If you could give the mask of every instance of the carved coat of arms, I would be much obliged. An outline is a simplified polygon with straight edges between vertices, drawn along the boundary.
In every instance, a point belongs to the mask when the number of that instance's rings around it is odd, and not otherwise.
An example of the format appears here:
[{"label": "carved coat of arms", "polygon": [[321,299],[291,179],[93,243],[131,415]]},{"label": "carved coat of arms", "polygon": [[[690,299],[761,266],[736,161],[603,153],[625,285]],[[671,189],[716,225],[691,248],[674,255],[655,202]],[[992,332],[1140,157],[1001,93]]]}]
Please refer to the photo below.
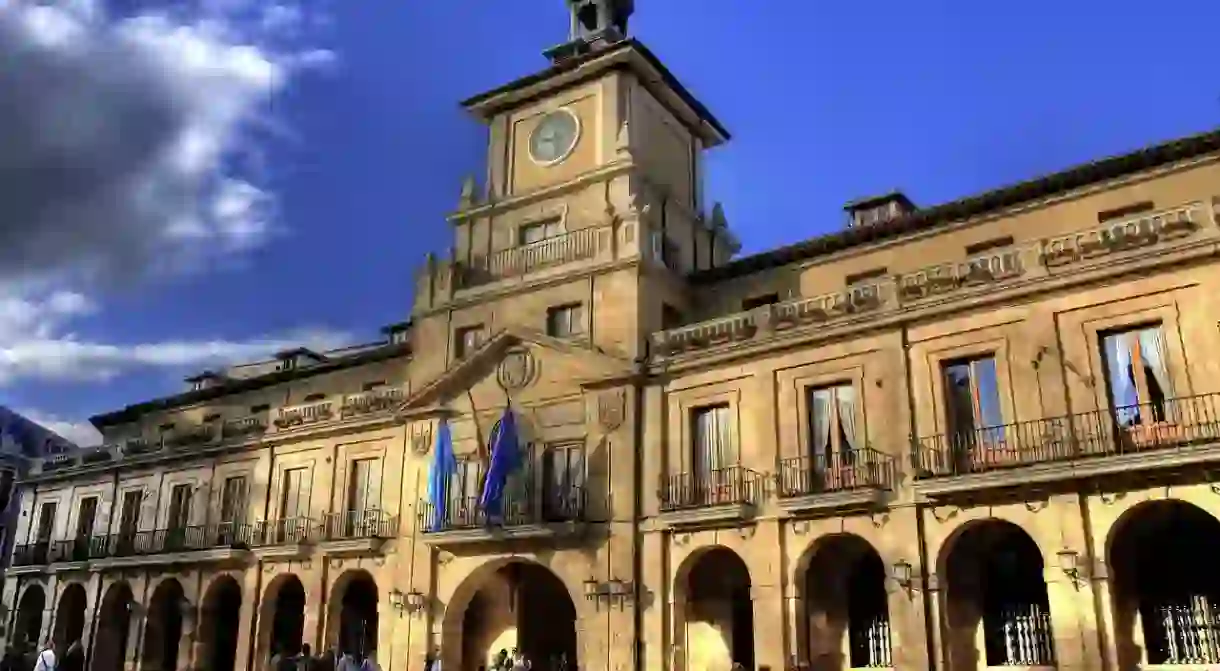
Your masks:
[{"label": "carved coat of arms", "polygon": [[626,396],[624,391],[620,389],[603,393],[598,397],[597,414],[598,426],[608,432],[616,430],[621,427],[625,420],[626,408]]}]

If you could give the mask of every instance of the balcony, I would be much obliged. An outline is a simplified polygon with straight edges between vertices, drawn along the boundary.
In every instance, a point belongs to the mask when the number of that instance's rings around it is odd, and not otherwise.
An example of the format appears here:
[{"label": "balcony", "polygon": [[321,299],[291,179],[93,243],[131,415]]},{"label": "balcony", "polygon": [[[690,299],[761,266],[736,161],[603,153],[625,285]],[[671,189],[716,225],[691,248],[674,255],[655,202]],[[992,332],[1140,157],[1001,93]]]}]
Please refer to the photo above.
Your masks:
[{"label": "balcony", "polygon": [[19,544],[14,546],[11,564],[12,568],[37,567],[43,567],[49,563],[50,541],[37,541],[29,544]]},{"label": "balcony", "polygon": [[861,448],[835,453],[785,459],[781,461],[778,482],[779,507],[787,512],[797,514],[839,513],[855,510],[866,510],[882,504],[893,489],[895,481],[895,460],[890,456],[870,448]]},{"label": "balcony", "polygon": [[930,312],[955,309],[952,304],[956,298],[1005,291],[1007,296],[1045,290],[1046,283],[1067,283],[1066,275],[1085,268],[1102,270],[1115,264],[1170,263],[1176,259],[1168,252],[1203,248],[1196,243],[1217,237],[1209,203],[1194,202],[1101,225],[1094,224],[1069,234],[1030,241],[962,259],[952,259],[870,283],[820,295],[794,298],[772,305],[721,316],[652,334],[653,351],[660,357],[678,357],[693,352],[762,340],[799,327],[815,326],[846,331],[854,325],[917,309]]},{"label": "balcony", "polygon": [[604,226],[577,230],[498,252],[487,257],[474,259],[471,263],[459,264],[457,277],[459,288],[471,288],[510,278],[521,277],[546,269],[596,257],[601,249],[611,247],[613,231],[612,227]]},{"label": "balcony", "polygon": [[183,450],[210,443],[217,437],[216,427],[210,424],[201,424],[180,429],[165,437],[164,444],[169,450]]},{"label": "balcony", "polygon": [[943,496],[982,490],[1069,481],[1084,478],[1113,477],[1128,473],[1196,467],[1220,460],[1220,393],[1167,399],[1163,402],[1096,411],[921,438],[914,447],[912,457],[916,472],[916,490],[927,496]]},{"label": "balcony", "polygon": [[91,536],[81,536],[70,540],[59,540],[52,543],[48,557],[49,563],[78,563],[87,562],[90,558]]},{"label": "balcony", "polygon": [[479,497],[454,497],[439,513],[434,505],[426,501],[420,501],[417,510],[417,526],[427,543],[441,547],[467,546],[506,541],[552,541],[577,536],[584,530],[585,514],[585,491],[582,486],[544,487],[538,496],[534,494],[539,488],[529,487],[505,493],[503,519],[491,519],[479,505]]},{"label": "balcony", "polygon": [[92,537],[88,546],[91,568],[112,568],[189,563],[226,563],[242,560],[249,552],[250,525],[238,523],[215,524],[119,533]]},{"label": "balcony", "polygon": [[392,387],[371,390],[349,395],[343,401],[340,412],[342,418],[356,417],[394,409],[402,403],[404,397],[402,388]]},{"label": "balcony", "polygon": [[664,477],[658,494],[660,502],[659,522],[668,527],[732,524],[743,522],[753,517],[761,498],[763,487],[766,481],[762,474],[740,466],[733,466],[724,468],[692,473],[685,473]]},{"label": "balcony", "polygon": [[378,551],[385,542],[396,535],[398,518],[378,508],[352,510],[325,514],[318,536],[319,548],[330,554],[364,554]]},{"label": "balcony", "polygon": [[250,537],[250,544],[255,555],[262,559],[296,560],[303,559],[311,552],[311,546],[318,540],[320,525],[310,517],[291,517],[284,519],[261,521],[253,525]]},{"label": "balcony", "polygon": [[254,438],[265,433],[267,426],[266,418],[260,415],[250,416],[227,420],[221,425],[221,438],[225,440]]},{"label": "balcony", "polygon": [[290,406],[280,409],[277,417],[274,421],[275,428],[283,430],[331,420],[334,416],[333,402],[328,401],[320,401]]}]

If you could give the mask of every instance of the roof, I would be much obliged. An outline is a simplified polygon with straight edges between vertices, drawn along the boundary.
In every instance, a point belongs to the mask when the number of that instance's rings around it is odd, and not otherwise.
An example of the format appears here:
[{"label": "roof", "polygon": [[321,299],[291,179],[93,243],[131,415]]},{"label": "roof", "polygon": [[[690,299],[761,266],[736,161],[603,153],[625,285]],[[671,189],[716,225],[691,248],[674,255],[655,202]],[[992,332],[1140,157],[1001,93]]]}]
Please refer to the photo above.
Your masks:
[{"label": "roof", "polygon": [[706,106],[702,104],[644,44],[633,38],[629,38],[607,48],[596,49],[584,54],[560,61],[541,71],[518,79],[496,88],[471,97],[461,102],[462,107],[469,109],[477,106],[493,98],[539,83],[556,76],[579,68],[584,65],[623,51],[632,51],[640,56],[661,75],[663,83],[677,94],[685,104],[707,123],[726,141],[730,139],[731,135]]},{"label": "roof", "polygon": [[78,450],[77,446],[53,431],[22,415],[3,406],[0,406],[0,452],[38,459],[56,453]]},{"label": "roof", "polygon": [[692,273],[689,279],[695,283],[712,283],[768,270],[868,244],[892,239],[955,222],[989,214],[1111,180],[1220,151],[1220,128],[1154,145],[1128,153],[1096,160],[1055,173],[913,212],[908,215],[868,226],[856,227],[816,237],[791,245],[738,259],[722,266]]},{"label": "roof", "polygon": [[90,422],[99,429],[109,426],[133,421],[146,414],[210,400],[237,393],[252,391],[290,381],[382,361],[410,354],[409,343],[387,343],[339,358],[328,358],[314,365],[293,369],[276,371],[248,378],[233,379],[229,378],[209,387],[127,406],[123,409],[90,417]]}]

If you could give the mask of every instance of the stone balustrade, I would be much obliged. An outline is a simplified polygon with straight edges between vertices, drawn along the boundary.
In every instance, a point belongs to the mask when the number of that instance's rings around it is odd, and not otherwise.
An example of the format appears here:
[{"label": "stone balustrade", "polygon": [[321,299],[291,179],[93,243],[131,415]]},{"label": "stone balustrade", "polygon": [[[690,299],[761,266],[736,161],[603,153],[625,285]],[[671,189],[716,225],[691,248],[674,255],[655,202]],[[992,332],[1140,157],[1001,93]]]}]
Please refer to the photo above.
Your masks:
[{"label": "stone balustrade", "polygon": [[1204,202],[1195,202],[1100,225],[1069,234],[997,249],[962,260],[947,261],[875,281],[816,296],[795,298],[747,311],[735,313],[656,333],[651,337],[655,355],[663,357],[749,340],[799,326],[814,324],[831,325],[844,324],[919,305],[938,297],[951,296],[973,289],[984,291],[1001,288],[1011,280],[1037,275],[1052,275],[1063,267],[1120,252],[1164,245],[1180,239],[1197,237],[1204,228],[1215,231],[1215,213]]}]

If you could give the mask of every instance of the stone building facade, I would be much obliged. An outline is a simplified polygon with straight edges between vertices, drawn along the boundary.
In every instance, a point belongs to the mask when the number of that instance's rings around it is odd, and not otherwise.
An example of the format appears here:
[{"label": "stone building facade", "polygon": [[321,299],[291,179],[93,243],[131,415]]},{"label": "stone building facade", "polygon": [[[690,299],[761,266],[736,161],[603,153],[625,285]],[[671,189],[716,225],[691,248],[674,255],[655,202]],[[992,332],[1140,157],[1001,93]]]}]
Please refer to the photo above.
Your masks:
[{"label": "stone building facade", "polygon": [[[446,669],[476,671],[498,650],[520,647],[538,668],[713,670],[738,661],[748,668],[1039,669],[1213,668],[1220,660],[1220,584],[1212,567],[1220,541],[1220,290],[1220,131],[1189,137],[945,204],[920,209],[900,193],[848,203],[844,230],[743,259],[720,206],[705,207],[702,155],[729,134],[640,42],[623,38],[625,3],[573,2],[573,41],[551,51],[551,67],[464,103],[491,128],[486,180],[463,186],[449,258],[426,258],[409,323],[388,328],[385,341],[337,352],[297,352],[192,378],[192,390],[94,418],[108,443],[69,462],[47,463],[23,482],[18,543],[3,595],[11,627],[27,637],[84,638],[93,669],[263,669],[272,651],[310,645],[368,652],[384,671],[423,671],[427,654],[440,654]],[[507,407],[517,420],[524,463],[508,483],[502,519],[491,523],[478,503],[490,436]],[[439,512],[427,485],[442,421],[451,432],[457,464]]]}]

